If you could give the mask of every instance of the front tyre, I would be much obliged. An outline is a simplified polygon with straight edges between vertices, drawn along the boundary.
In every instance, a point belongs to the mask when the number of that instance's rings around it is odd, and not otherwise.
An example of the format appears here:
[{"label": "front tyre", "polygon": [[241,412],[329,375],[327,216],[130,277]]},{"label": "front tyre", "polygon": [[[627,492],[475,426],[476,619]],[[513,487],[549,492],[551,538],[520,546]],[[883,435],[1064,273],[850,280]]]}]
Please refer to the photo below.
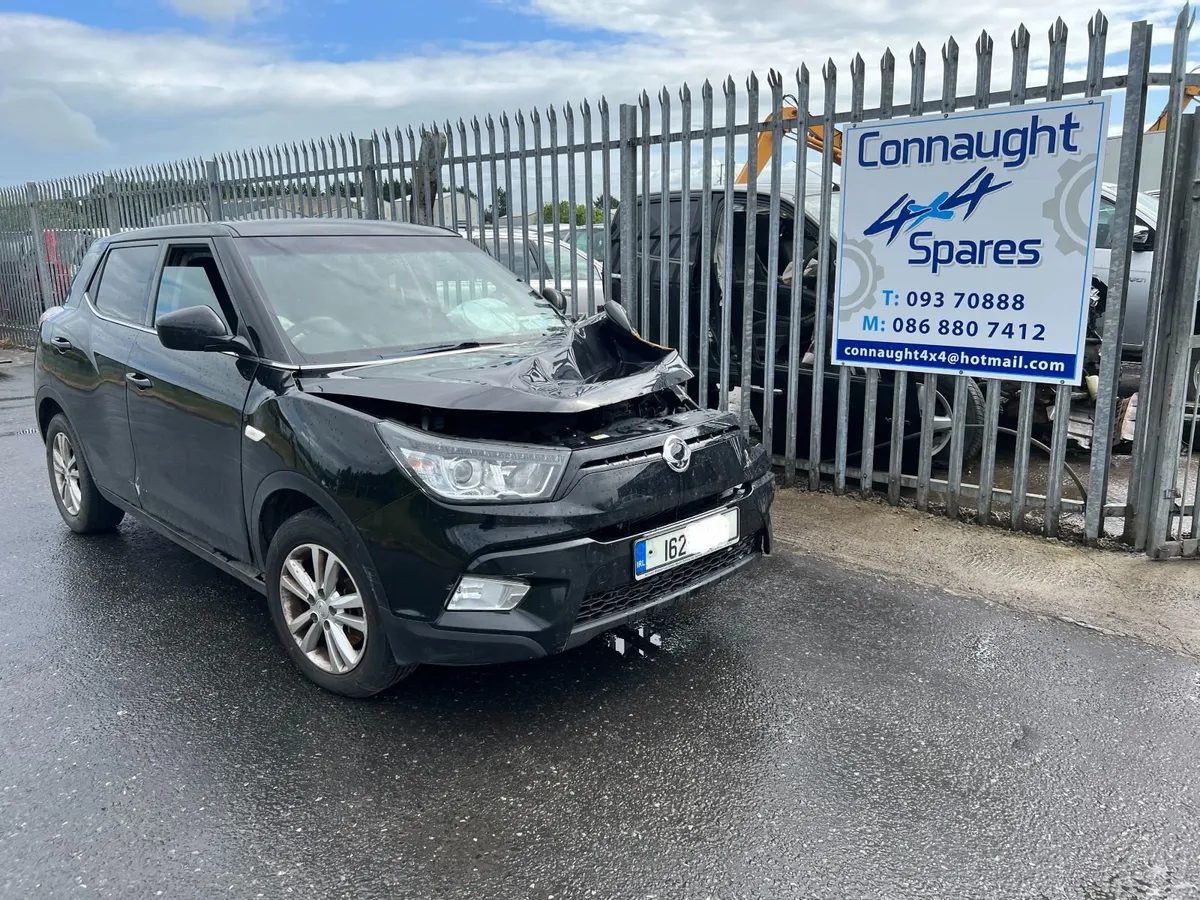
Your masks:
[{"label": "front tyre", "polygon": [[49,477],[57,507],[63,520],[73,531],[83,534],[113,530],[124,517],[124,511],[107,501],[97,489],[82,453],[79,440],[65,416],[60,413],[51,419],[46,432],[46,452]]},{"label": "front tyre", "polygon": [[272,622],[289,656],[306,677],[331,692],[357,698],[373,696],[399,682],[417,667],[398,665],[391,655],[372,587],[340,529],[324,512],[307,509],[285,522],[274,535],[268,552],[266,581]]}]

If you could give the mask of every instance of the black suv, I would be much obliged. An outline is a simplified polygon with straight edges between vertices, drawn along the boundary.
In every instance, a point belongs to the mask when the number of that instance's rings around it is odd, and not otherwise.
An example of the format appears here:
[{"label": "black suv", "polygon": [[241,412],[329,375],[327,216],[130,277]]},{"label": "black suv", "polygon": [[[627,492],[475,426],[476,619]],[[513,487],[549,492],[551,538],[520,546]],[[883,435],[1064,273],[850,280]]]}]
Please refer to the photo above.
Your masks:
[{"label": "black suv", "polygon": [[162,227],[106,237],[91,247],[66,301],[43,316],[37,353],[36,407],[55,499],[66,524],[79,533],[111,529],[128,513],[265,594],[276,629],[295,662],[312,681],[341,694],[364,697],[389,687],[419,663],[472,664],[536,658],[572,647],[740,568],[768,549],[773,479],[765,449],[750,445],[731,416],[698,408],[684,390],[691,373],[675,352],[639,339],[617,306],[573,324],[563,317],[557,292],[536,293],[471,243],[444,230],[387,223],[279,220]]}]

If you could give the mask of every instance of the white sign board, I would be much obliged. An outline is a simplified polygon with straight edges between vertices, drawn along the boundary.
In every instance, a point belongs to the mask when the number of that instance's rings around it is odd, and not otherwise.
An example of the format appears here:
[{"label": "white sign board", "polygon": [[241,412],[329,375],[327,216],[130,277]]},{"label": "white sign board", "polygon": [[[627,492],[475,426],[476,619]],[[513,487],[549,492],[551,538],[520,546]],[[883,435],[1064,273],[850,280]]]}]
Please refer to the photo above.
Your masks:
[{"label": "white sign board", "polygon": [[833,360],[836,364],[916,371],[941,371],[1019,381],[1074,383],[1080,380],[1108,112],[1107,98],[1100,98],[854,125],[846,129],[843,144],[842,219],[838,250]]}]

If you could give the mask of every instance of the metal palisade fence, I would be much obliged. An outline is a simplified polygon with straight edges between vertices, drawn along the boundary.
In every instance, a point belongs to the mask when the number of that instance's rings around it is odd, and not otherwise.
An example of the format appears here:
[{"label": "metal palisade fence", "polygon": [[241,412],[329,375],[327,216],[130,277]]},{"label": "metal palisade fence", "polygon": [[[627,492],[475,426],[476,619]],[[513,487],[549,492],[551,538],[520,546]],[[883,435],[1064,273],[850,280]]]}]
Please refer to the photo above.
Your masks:
[{"label": "metal palisade fence", "polygon": [[[90,243],[122,230],[209,221],[332,216],[413,221],[452,228],[482,246],[531,284],[555,283],[567,296],[572,315],[592,314],[608,299],[620,299],[642,334],[678,348],[697,374],[691,387],[698,402],[732,409],[773,452],[784,477],[943,511],[956,518],[1095,541],[1114,538],[1157,555],[1200,555],[1200,476],[1193,450],[1197,419],[1192,376],[1200,351],[1195,319],[1200,257],[1200,138],[1194,116],[1171,114],[1163,147],[1161,184],[1138,184],[1149,87],[1169,87],[1168,110],[1181,111],[1186,87],[1200,82],[1187,74],[1192,15],[1186,6],[1176,22],[1170,71],[1151,72],[1152,27],[1134,22],[1128,46],[1110,47],[1108,21],[1098,12],[1089,22],[1079,71],[1068,67],[1068,28],[1060,18],[1048,31],[1048,61],[1031,83],[1031,33],[1022,25],[1011,36],[1011,64],[994,66],[994,39],[983,32],[966,60],[953,37],[941,49],[940,86],[919,43],[907,56],[907,96],[897,96],[897,64],[890,49],[881,59],[869,107],[867,66],[859,55],[849,64],[849,89],[832,59],[815,80],[807,67],[740,85],[730,78],[714,89],[648,92],[611,114],[607,102],[376,133],[367,138],[341,137],[0,189],[0,340],[32,348],[42,310],[62,300]],[[1112,259],[1092,294],[1094,366],[1082,384],[1036,385],[950,374],[892,372],[831,364],[830,334],[839,216],[840,128],[865,122],[1102,95],[1123,96],[1121,137],[1109,232]],[[1158,191],[1159,210],[1141,359],[1122,360],[1140,192]],[[1123,72],[1104,74],[1106,57],[1128,50]]]}]

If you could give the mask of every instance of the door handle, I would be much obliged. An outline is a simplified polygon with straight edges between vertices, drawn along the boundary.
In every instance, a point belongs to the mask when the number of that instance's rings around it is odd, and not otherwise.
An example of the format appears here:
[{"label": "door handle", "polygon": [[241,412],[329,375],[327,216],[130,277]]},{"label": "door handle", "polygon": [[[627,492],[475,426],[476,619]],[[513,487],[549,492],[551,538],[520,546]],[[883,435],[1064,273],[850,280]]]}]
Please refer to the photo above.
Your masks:
[{"label": "door handle", "polygon": [[49,341],[57,352],[64,353],[73,349],[74,349],[72,342],[67,338],[59,336],[55,336]]},{"label": "door handle", "polygon": [[151,379],[147,377],[134,372],[128,372],[125,377],[126,381],[136,389],[140,391],[145,391],[153,388],[153,383]]}]

